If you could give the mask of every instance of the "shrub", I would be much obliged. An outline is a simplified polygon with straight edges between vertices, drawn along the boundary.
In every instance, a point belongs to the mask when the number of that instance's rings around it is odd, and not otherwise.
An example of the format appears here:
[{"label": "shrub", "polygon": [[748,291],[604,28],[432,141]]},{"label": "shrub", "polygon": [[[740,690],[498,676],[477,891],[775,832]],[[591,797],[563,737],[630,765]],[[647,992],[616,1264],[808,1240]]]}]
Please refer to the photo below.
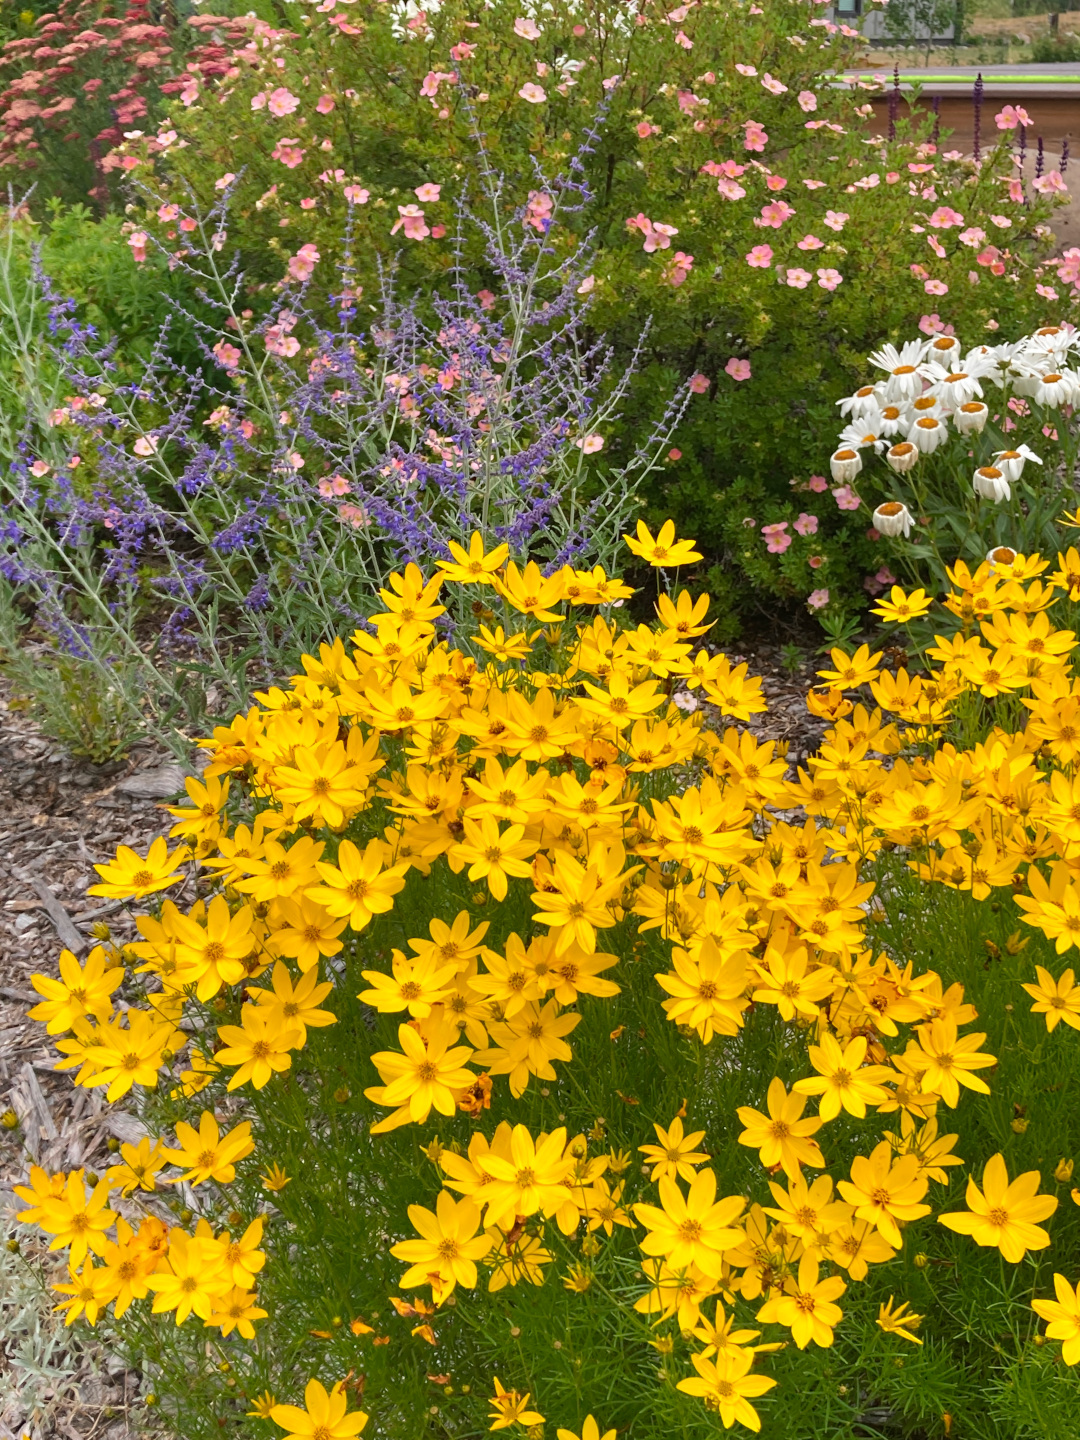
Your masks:
[{"label": "shrub", "polygon": [[[139,941],[61,960],[61,979],[35,978],[45,1022],[78,1083],[139,1096],[150,1137],[122,1150],[103,1178],[32,1171],[23,1213],[71,1254],[63,1311],[111,1328],[138,1354],[172,1428],[194,1440],[246,1425],[256,1434],[388,1435],[611,1434],[741,1425],[781,1438],[954,1432],[986,1440],[1065,1435],[1076,1412],[1080,1216],[1067,1195],[1076,1150],[1078,987],[1055,958],[1075,945],[1073,653],[1079,555],[1027,560],[957,569],[946,609],[966,617],[963,649],[943,648],[926,678],[883,669],[881,653],[834,651],[810,705],[833,720],[819,754],[791,779],[776,746],[740,727],[763,708],[758,682],[697,646],[707,626],[707,601],[660,590],[657,626],[622,631],[610,606],[622,587],[566,567],[526,595],[504,551],[394,576],[368,628],[305,659],[304,672],[205,742],[211,762],[146,858],[121,848],[92,893],[137,902]],[[435,643],[442,591],[462,582],[516,635],[498,644],[484,627],[452,649]],[[979,690],[982,653],[1024,668],[1024,709]],[[660,568],[696,559],[692,544],[641,527],[631,547]],[[705,699],[724,719],[715,731],[701,723]]]}]

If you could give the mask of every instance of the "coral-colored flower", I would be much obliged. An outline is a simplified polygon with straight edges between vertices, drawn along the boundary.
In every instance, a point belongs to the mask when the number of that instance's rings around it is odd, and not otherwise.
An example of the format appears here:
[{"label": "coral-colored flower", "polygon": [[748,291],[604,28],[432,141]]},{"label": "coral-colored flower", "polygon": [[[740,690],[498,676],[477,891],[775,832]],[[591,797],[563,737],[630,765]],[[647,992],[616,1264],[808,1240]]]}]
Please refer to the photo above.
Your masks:
[{"label": "coral-colored flower", "polygon": [[[724,368],[726,373],[735,381],[739,382],[751,379],[751,365],[748,360],[731,357],[726,363]],[[706,381],[706,390],[708,385]]]}]

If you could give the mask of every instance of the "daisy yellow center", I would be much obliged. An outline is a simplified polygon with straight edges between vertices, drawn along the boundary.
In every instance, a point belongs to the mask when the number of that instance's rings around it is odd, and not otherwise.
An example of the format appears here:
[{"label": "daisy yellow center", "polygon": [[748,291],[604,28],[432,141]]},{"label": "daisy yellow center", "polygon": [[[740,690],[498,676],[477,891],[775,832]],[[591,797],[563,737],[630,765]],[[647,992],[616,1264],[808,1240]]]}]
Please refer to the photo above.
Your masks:
[{"label": "daisy yellow center", "polygon": [[996,1207],[990,1210],[988,1217],[989,1222],[994,1226],[1000,1228],[1008,1224],[1009,1220],[1009,1216],[1007,1211],[1000,1207]]},{"label": "daisy yellow center", "polygon": [[131,883],[137,887],[144,887],[153,883],[155,878],[154,873],[147,870],[141,870],[134,873],[131,878]]}]

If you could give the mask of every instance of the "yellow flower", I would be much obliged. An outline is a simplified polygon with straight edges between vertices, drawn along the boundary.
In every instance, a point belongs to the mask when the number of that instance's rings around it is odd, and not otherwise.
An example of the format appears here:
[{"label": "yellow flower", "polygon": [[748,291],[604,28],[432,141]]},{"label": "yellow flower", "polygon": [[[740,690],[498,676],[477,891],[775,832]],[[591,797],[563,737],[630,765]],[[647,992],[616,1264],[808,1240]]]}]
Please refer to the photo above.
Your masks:
[{"label": "yellow flower", "polygon": [[892,1294],[887,1302],[880,1305],[876,1323],[885,1333],[895,1334],[921,1346],[925,1342],[912,1332],[920,1325],[924,1317],[910,1312],[909,1302],[905,1301],[894,1307]]},{"label": "yellow flower", "polygon": [[190,776],[185,782],[185,788],[194,808],[166,806],[168,813],[178,818],[178,823],[171,828],[170,836],[182,835],[186,838],[204,836],[216,841],[222,829],[220,814],[226,804],[231,780],[211,777],[202,782]]},{"label": "yellow flower", "polygon": [[507,1022],[487,1021],[487,1029],[495,1046],[476,1051],[474,1059],[493,1075],[508,1074],[512,1097],[517,1098],[524,1092],[531,1074],[550,1081],[557,1079],[551,1060],[570,1062],[573,1052],[563,1038],[581,1022],[581,1015],[573,1012],[560,1014],[558,1002],[550,1000],[542,1008],[531,1002]]},{"label": "yellow flower", "polygon": [[411,1268],[402,1277],[400,1283],[405,1288],[431,1284],[434,1303],[441,1304],[459,1283],[469,1289],[477,1285],[476,1261],[488,1254],[492,1244],[491,1238],[485,1234],[476,1235],[482,1221],[479,1206],[468,1198],[456,1202],[445,1189],[437,1196],[435,1213],[415,1204],[409,1207],[409,1219],[422,1238],[403,1241],[392,1247],[390,1253],[397,1258],[409,1262]]},{"label": "yellow flower", "polygon": [[223,1295],[214,1297],[210,1316],[204,1325],[219,1328],[223,1336],[229,1336],[235,1328],[244,1339],[255,1339],[254,1320],[266,1318],[268,1312],[258,1307],[256,1295],[238,1286]]},{"label": "yellow flower", "polygon": [[925,615],[933,604],[932,599],[920,587],[907,595],[899,586],[895,585],[891,588],[889,600],[880,600],[877,606],[870,608],[872,613],[891,623],[906,624]]},{"label": "yellow flower", "polygon": [[131,1008],[126,1012],[127,1026],[122,1023],[124,1016],[105,1023],[87,1039],[82,1057],[93,1065],[94,1073],[80,1082],[91,1087],[107,1085],[106,1098],[111,1103],[128,1093],[135,1084],[155,1088],[165,1052],[180,1050],[187,1038],[169,1022],[161,1023],[154,1013]]},{"label": "yellow flower", "polygon": [[346,927],[348,921],[346,916],[334,917],[326,909],[305,894],[300,900],[286,899],[278,902],[273,911],[274,930],[268,942],[274,953],[297,960],[300,969],[305,972],[317,965],[320,956],[330,957],[342,951],[343,943],[337,938]]},{"label": "yellow flower", "polygon": [[317,968],[308,969],[294,985],[287,966],[279,960],[273,968],[270,991],[257,987],[248,987],[247,994],[258,1005],[262,1006],[271,1020],[284,1028],[288,1026],[296,1033],[295,1048],[301,1048],[307,1041],[307,1027],[320,1028],[337,1023],[337,1017],[331,1012],[317,1007],[333,988],[332,982],[319,983]]},{"label": "yellow flower", "polygon": [[400,863],[383,871],[383,845],[373,838],[362,853],[352,841],[342,840],[335,865],[321,861],[316,864],[324,885],[307,890],[307,896],[323,906],[331,916],[347,918],[352,929],[358,931],[366,927],[375,914],[388,913],[393,907],[393,898],[403,887],[407,867]]},{"label": "yellow flower", "polygon": [[694,1175],[685,1197],[676,1182],[665,1176],[658,1181],[660,1208],[638,1202],[631,1208],[649,1232],[640,1245],[645,1255],[662,1257],[672,1270],[678,1271],[693,1265],[712,1278],[719,1278],[723,1268],[723,1252],[737,1246],[744,1237],[742,1230],[734,1226],[746,1206],[741,1196],[730,1196],[716,1202],[716,1173],[709,1170]]},{"label": "yellow flower", "polygon": [[795,1082],[793,1090],[801,1094],[820,1094],[819,1114],[824,1121],[832,1120],[844,1109],[858,1118],[866,1117],[866,1103],[880,1103],[888,1097],[888,1091],[878,1082],[891,1074],[887,1067],[875,1065],[864,1066],[868,1043],[864,1036],[856,1036],[843,1049],[831,1034],[823,1032],[820,1046],[808,1046],[809,1059],[819,1075]]},{"label": "yellow flower", "polygon": [[941,1017],[917,1028],[920,1050],[910,1046],[904,1057],[907,1063],[921,1073],[921,1085],[924,1092],[937,1094],[953,1109],[958,1103],[961,1085],[979,1093],[990,1094],[989,1085],[969,1072],[975,1069],[988,1067],[997,1064],[997,1058],[978,1049],[987,1036],[981,1033],[965,1035],[959,1039],[955,1021],[948,1017]]},{"label": "yellow flower", "polygon": [[184,877],[178,868],[189,860],[191,852],[185,845],[170,854],[164,837],[158,837],[152,843],[145,859],[141,858],[129,846],[119,845],[114,861],[94,867],[102,878],[102,883],[89,887],[87,894],[122,899],[139,899],[180,882]]},{"label": "yellow flower", "polygon": [[1031,1014],[1043,1014],[1048,1032],[1052,1032],[1060,1020],[1073,1028],[1080,1029],[1080,985],[1076,984],[1073,968],[1068,968],[1056,982],[1048,970],[1036,965],[1038,984],[1025,983],[1022,988],[1037,1001],[1031,1008]]},{"label": "yellow flower", "polygon": [[614,1428],[601,1433],[599,1425],[595,1418],[590,1414],[586,1418],[581,1427],[580,1435],[575,1432],[559,1427],[556,1432],[558,1440],[616,1440],[617,1432]]},{"label": "yellow flower", "polygon": [[211,1240],[190,1237],[185,1232],[175,1229],[169,1232],[167,1254],[164,1267],[148,1277],[147,1283],[154,1296],[152,1310],[154,1314],[175,1311],[176,1325],[182,1324],[192,1312],[205,1321],[209,1319],[215,1302],[232,1288],[231,1278],[226,1269],[220,1248]]},{"label": "yellow flower", "polygon": [[658,1123],[653,1125],[660,1144],[638,1146],[639,1150],[653,1166],[650,1177],[654,1182],[665,1176],[691,1182],[696,1174],[696,1166],[707,1162],[711,1157],[703,1151],[695,1151],[695,1147],[705,1136],[705,1130],[685,1134],[682,1119],[676,1115],[666,1132]]},{"label": "yellow flower", "polygon": [[692,1354],[691,1359],[698,1376],[678,1381],[677,1389],[702,1398],[707,1409],[717,1414],[726,1429],[738,1422],[755,1432],[761,1429],[760,1417],[749,1401],[764,1394],[778,1383],[770,1377],[749,1373],[754,1359],[753,1353],[736,1349],[726,1349],[719,1352],[714,1361],[703,1354]]},{"label": "yellow flower", "polygon": [[287,1432],[285,1440],[350,1440],[364,1429],[369,1416],[363,1411],[348,1413],[346,1396],[341,1382],[336,1383],[328,1393],[320,1382],[313,1378],[308,1383],[305,1390],[305,1409],[285,1404],[275,1404],[269,1413],[272,1420]]},{"label": "yellow flower", "polygon": [[868,646],[864,644],[857,649],[853,657],[849,657],[841,648],[834,648],[829,654],[835,669],[818,670],[818,674],[821,679],[845,690],[854,689],[875,679],[882,656],[882,652],[871,653]]},{"label": "yellow flower", "polygon": [[1075,1365],[1080,1362],[1080,1284],[1074,1289],[1064,1277],[1055,1273],[1054,1282],[1057,1301],[1037,1300],[1032,1301],[1032,1309],[1043,1319],[1051,1322],[1047,1329],[1047,1338],[1063,1340],[1062,1359],[1066,1365]]},{"label": "yellow flower", "polygon": [[798,1348],[803,1350],[812,1342],[823,1347],[832,1346],[833,1330],[842,1318],[842,1311],[834,1302],[848,1288],[840,1277],[831,1277],[819,1282],[819,1265],[817,1260],[805,1254],[800,1262],[797,1278],[791,1276],[785,1281],[783,1291],[767,1300],[758,1313],[759,1321],[780,1323],[788,1327]]},{"label": "yellow flower", "polygon": [[248,878],[235,881],[235,888],[260,903],[288,898],[318,881],[316,866],[326,846],[308,836],[303,836],[287,847],[277,840],[267,839],[262,855],[247,861],[243,867],[249,872]]},{"label": "yellow flower", "polygon": [[271,1391],[267,1390],[262,1395],[254,1397],[252,1410],[245,1413],[248,1417],[268,1419],[277,1403]]},{"label": "yellow flower", "polygon": [[532,652],[527,632],[516,632],[507,637],[502,626],[496,626],[494,631],[481,624],[479,634],[471,637],[475,644],[502,661],[513,660],[523,660]]},{"label": "yellow flower", "polygon": [[531,1395],[527,1392],[523,1395],[515,1390],[505,1390],[498,1378],[494,1376],[495,1394],[489,1401],[493,1408],[491,1412],[494,1422],[488,1429],[493,1430],[507,1428],[515,1424],[527,1426],[544,1424],[544,1417],[538,1413],[527,1408]]},{"label": "yellow flower", "polygon": [[734,1315],[726,1315],[722,1301],[717,1299],[714,1314],[714,1319],[711,1323],[703,1317],[692,1331],[694,1337],[702,1342],[704,1346],[702,1354],[707,1357],[729,1350],[745,1346],[760,1336],[761,1331],[748,1329],[733,1330]]},{"label": "yellow flower", "polygon": [[789,1095],[782,1081],[775,1077],[770,1083],[767,1096],[768,1116],[748,1106],[737,1107],[737,1114],[745,1128],[738,1137],[739,1143],[750,1148],[759,1148],[761,1163],[770,1169],[780,1164],[790,1179],[800,1175],[802,1163],[819,1169],[826,1163],[817,1141],[810,1138],[822,1127],[821,1116],[801,1118],[807,1101],[803,1095],[794,1093]]},{"label": "yellow flower", "polygon": [[1009,1263],[1018,1263],[1028,1251],[1046,1248],[1050,1243],[1050,1236],[1037,1222],[1049,1217],[1058,1207],[1057,1197],[1037,1194],[1041,1178],[1040,1171],[1026,1172],[1010,1183],[1003,1155],[997,1153],[984,1166],[982,1191],[969,1177],[966,1198],[968,1210],[939,1216],[938,1222],[959,1233],[971,1235],[979,1246],[998,1248]]},{"label": "yellow flower", "polygon": [[401,1052],[383,1051],[370,1056],[384,1084],[364,1090],[365,1096],[378,1104],[401,1107],[369,1129],[371,1134],[379,1134],[407,1123],[422,1123],[433,1109],[444,1115],[454,1114],[460,1093],[474,1084],[477,1075],[464,1067],[474,1054],[468,1046],[451,1046],[457,1035],[456,1027],[439,1020],[429,1026],[425,1036],[410,1024],[399,1025],[398,1033]]},{"label": "yellow flower", "polygon": [[453,962],[440,965],[431,953],[408,959],[400,950],[392,951],[391,976],[373,969],[360,972],[371,987],[359,993],[358,998],[382,1014],[397,1013],[407,1010],[413,1018],[424,1019],[430,1014],[433,1006],[446,1000],[458,966]]},{"label": "yellow flower", "polygon": [[290,1049],[295,1048],[297,1037],[296,1030],[268,1012],[265,1007],[245,1003],[241,1010],[241,1026],[229,1025],[218,1027],[218,1034],[225,1047],[217,1051],[214,1058],[219,1064],[239,1067],[229,1081],[227,1088],[232,1091],[250,1080],[255,1089],[261,1089],[274,1075],[291,1067]]},{"label": "yellow flower", "polygon": [[86,1259],[81,1272],[77,1273],[72,1265],[69,1284],[55,1283],[50,1287],[58,1293],[70,1296],[68,1300],[59,1302],[55,1308],[59,1311],[66,1311],[65,1325],[70,1325],[82,1315],[93,1327],[101,1311],[109,1300],[110,1277],[104,1269],[96,1269],[91,1259]]},{"label": "yellow flower", "polygon": [[514,561],[510,561],[502,576],[495,576],[492,582],[499,594],[516,609],[542,622],[549,623],[561,620],[563,616],[551,610],[550,606],[560,603],[564,595],[565,579],[560,571],[545,578],[535,561],[529,561],[521,571]]},{"label": "yellow flower", "polygon": [[491,552],[485,553],[483,535],[478,531],[474,531],[470,538],[468,551],[452,539],[446,542],[454,562],[438,561],[439,568],[445,578],[462,584],[477,583],[492,584],[495,573],[499,570],[509,557],[509,546],[505,543],[497,545]]},{"label": "yellow flower", "polygon": [[138,1189],[151,1193],[157,1189],[155,1177],[166,1163],[166,1153],[160,1141],[151,1141],[149,1137],[143,1137],[137,1146],[127,1143],[120,1145],[121,1162],[108,1167],[107,1177],[111,1186],[118,1187],[126,1197]]},{"label": "yellow flower", "polygon": [[288,1176],[280,1164],[274,1162],[269,1166],[266,1174],[260,1175],[264,1188],[272,1193],[276,1193],[283,1189],[291,1181],[292,1177]]},{"label": "yellow flower", "polygon": [[294,765],[276,767],[274,771],[274,790],[277,798],[289,806],[295,821],[310,820],[315,827],[327,826],[337,830],[363,806],[370,773],[368,765],[352,765],[345,746],[337,740],[312,747],[297,747],[293,753]]},{"label": "yellow flower", "polygon": [[521,825],[510,825],[500,833],[498,823],[492,816],[486,815],[477,820],[464,818],[465,840],[453,846],[449,853],[451,864],[457,861],[469,865],[468,878],[472,880],[486,879],[488,887],[496,900],[505,900],[508,888],[507,876],[527,877],[533,872],[528,860],[537,850],[536,842],[525,839],[525,828]]},{"label": "yellow flower", "polygon": [[210,1111],[203,1111],[198,1131],[184,1121],[177,1122],[175,1129],[180,1148],[163,1152],[166,1159],[184,1170],[173,1182],[196,1185],[212,1179],[221,1185],[231,1183],[235,1177],[235,1162],[254,1151],[250,1122],[243,1121],[221,1137],[216,1119]]},{"label": "yellow flower", "polygon": [[516,1124],[510,1134],[509,1155],[489,1151],[483,1158],[483,1173],[486,1178],[473,1195],[476,1202],[487,1206],[487,1224],[494,1225],[512,1224],[516,1216],[527,1217],[538,1212],[551,1216],[566,1202],[567,1192],[564,1183],[574,1167],[574,1158],[565,1152],[567,1137],[565,1128],[560,1127],[549,1135],[541,1133],[535,1141],[523,1124]]},{"label": "yellow flower", "polygon": [[111,994],[124,978],[123,966],[107,966],[105,949],[99,945],[89,951],[85,967],[81,967],[73,953],[65,948],[59,955],[60,980],[56,980],[41,974],[31,976],[31,985],[46,999],[28,1012],[29,1018],[46,1024],[47,1034],[60,1034],[71,1028],[74,1020],[88,1015],[101,1022],[112,1014]]},{"label": "yellow flower", "polygon": [[564,851],[555,852],[552,872],[546,877],[552,888],[533,892],[532,898],[541,908],[532,918],[549,926],[556,935],[556,953],[562,956],[575,942],[587,955],[596,952],[596,928],[611,928],[617,922],[607,903],[622,893],[626,876],[618,875],[612,880],[604,880],[594,859],[603,847],[597,846],[590,852],[588,866],[583,866]]},{"label": "yellow flower", "polygon": [[891,1144],[884,1139],[874,1149],[869,1157],[858,1156],[851,1162],[851,1181],[839,1181],[837,1188],[842,1197],[855,1208],[855,1218],[865,1220],[875,1225],[888,1243],[898,1249],[902,1241],[898,1222],[909,1222],[930,1213],[931,1207],[918,1203],[926,1193],[928,1182],[921,1170],[918,1157],[912,1154],[901,1156],[893,1164]]},{"label": "yellow flower", "polygon": [[623,539],[632,553],[657,568],[676,566],[703,559],[702,554],[696,551],[692,540],[676,540],[675,522],[670,519],[664,522],[655,538],[642,520],[637,521],[636,539],[624,534]]}]

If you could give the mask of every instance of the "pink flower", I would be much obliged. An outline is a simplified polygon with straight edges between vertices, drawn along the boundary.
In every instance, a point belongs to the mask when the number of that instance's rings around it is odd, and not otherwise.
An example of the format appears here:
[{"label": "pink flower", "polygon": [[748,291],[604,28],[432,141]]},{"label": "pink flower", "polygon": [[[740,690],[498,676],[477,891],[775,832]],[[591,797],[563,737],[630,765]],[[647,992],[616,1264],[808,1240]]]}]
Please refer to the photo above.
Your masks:
[{"label": "pink flower", "polygon": [[436,224],[431,229],[431,237],[434,239],[440,239],[444,237],[446,233],[446,227],[441,224]]},{"label": "pink flower", "polygon": [[642,139],[648,138],[652,135],[659,132],[659,127],[653,125],[644,120],[639,122],[635,128],[637,136]]},{"label": "pink flower", "polygon": [[350,185],[345,187],[343,192],[345,200],[350,203],[363,204],[367,202],[370,192],[366,189],[358,185]]},{"label": "pink flower", "polygon": [[723,176],[717,183],[717,191],[720,196],[729,200],[734,201],[741,199],[746,195],[746,190],[736,181]]},{"label": "pink flower", "polygon": [[824,562],[824,557],[819,555],[813,555],[808,558],[808,564],[810,568],[815,570],[821,567]]},{"label": "pink flower", "polygon": [[302,210],[307,211],[314,209],[317,204],[317,200],[312,197],[305,197],[300,200],[300,206]]},{"label": "pink flower", "polygon": [[792,545],[792,537],[786,534],[788,522],[783,521],[761,527],[761,536],[767,540],[767,553],[782,554]]},{"label": "pink flower", "polygon": [[805,289],[812,278],[811,273],[799,267],[789,267],[786,272],[786,284],[792,288]]},{"label": "pink flower", "polygon": [[665,269],[662,278],[664,282],[676,288],[682,285],[688,277],[692,268],[694,256],[677,251],[671,259]]},{"label": "pink flower", "polygon": [[496,298],[494,294],[490,290],[482,289],[477,292],[477,297],[483,310],[489,310],[494,306]]},{"label": "pink flower", "polygon": [[774,252],[768,244],[754,246],[746,256],[746,263],[753,268],[770,268]]},{"label": "pink flower", "polygon": [[942,296],[948,293],[949,287],[945,282],[934,279],[929,279],[924,282],[924,289],[926,293],[935,296]]},{"label": "pink flower", "polygon": [[575,445],[585,454],[591,454],[599,452],[604,447],[604,440],[602,436],[598,434],[593,433],[575,441]]},{"label": "pink flower", "polygon": [[136,455],[143,457],[148,457],[156,453],[158,446],[158,437],[152,434],[147,436],[140,436],[135,440],[133,448]]},{"label": "pink flower", "polygon": [[1010,217],[997,214],[991,214],[990,219],[993,224],[1002,229],[1010,227],[1013,223]]},{"label": "pink flower", "polygon": [[940,229],[964,225],[964,217],[949,206],[940,206],[930,216],[928,222],[931,227]]},{"label": "pink flower", "polygon": [[176,219],[179,214],[179,207],[174,204],[164,204],[157,210],[157,218],[163,222],[170,222]]},{"label": "pink flower", "polygon": [[824,247],[824,242],[812,234],[808,234],[797,242],[797,248],[806,251],[813,251]]},{"label": "pink flower", "polygon": [[185,107],[189,107],[197,101],[199,94],[198,80],[190,79],[185,84],[180,93],[180,97],[181,102]]},{"label": "pink flower", "polygon": [[842,275],[835,268],[817,268],[817,272],[819,286],[831,292],[836,289],[843,279]]},{"label": "pink flower", "polygon": [[227,172],[215,182],[214,188],[219,191],[225,191],[236,177],[233,172]]},{"label": "pink flower", "polygon": [[1042,194],[1059,193],[1067,193],[1067,188],[1060,171],[1052,170],[1032,181],[1034,188]]},{"label": "pink flower", "polygon": [[39,459],[34,461],[30,468],[31,473],[36,478],[41,478],[50,473],[51,467],[44,461]]},{"label": "pink flower", "polygon": [[763,87],[773,95],[779,95],[787,92],[788,87],[779,80],[766,72],[760,82]]},{"label": "pink flower", "polygon": [[1031,118],[1023,107],[1017,107],[1007,104],[995,117],[997,127],[1002,130],[1015,129],[1019,124],[1029,128],[1033,123]]},{"label": "pink flower", "polygon": [[294,96],[286,87],[277,87],[267,98],[267,108],[270,114],[280,118],[293,113],[298,107],[300,103],[299,97]]},{"label": "pink flower", "polygon": [[919,321],[918,328],[927,335],[946,334],[953,334],[953,327],[944,323],[936,311],[931,314],[924,314]]},{"label": "pink flower", "polygon": [[755,66],[751,64],[736,63],[735,67],[738,72],[745,77],[756,77],[758,73]]},{"label": "pink flower", "polygon": [[812,591],[807,598],[807,605],[812,610],[817,610],[823,608],[829,604],[829,590],[826,588],[819,588]]},{"label": "pink flower", "polygon": [[1057,275],[1059,280],[1067,284],[1077,284],[1080,280],[1080,248],[1072,247],[1063,253],[1061,259],[1053,263],[1058,265]]},{"label": "pink flower", "polygon": [[759,153],[764,151],[768,138],[766,131],[758,122],[747,121],[742,123],[745,132],[744,145],[745,150]]},{"label": "pink flower", "polygon": [[197,223],[195,219],[191,217],[183,217],[179,223],[179,228],[182,232],[189,233],[193,232],[197,227]]},{"label": "pink flower", "polygon": [[217,358],[219,363],[227,370],[235,370],[239,364],[241,357],[241,352],[238,348],[223,340],[219,340],[213,347],[213,353]]},{"label": "pink flower", "polygon": [[1024,200],[1024,191],[1023,180],[1020,178],[1009,178],[1008,185],[1009,199],[1014,203],[1021,204]]},{"label": "pink flower", "polygon": [[1058,291],[1051,286],[1039,284],[1035,287],[1038,294],[1044,298],[1053,301],[1057,301],[1059,297]]},{"label": "pink flower", "polygon": [[[688,387],[691,393],[696,394],[703,394],[708,393],[711,383],[707,376],[700,372],[698,372],[693,375],[688,383]],[[733,363],[738,364],[738,361],[728,361],[729,366]]]},{"label": "pink flower", "polygon": [[543,103],[546,99],[546,93],[542,87],[531,82],[527,82],[518,92],[519,97],[532,104],[536,104]]},{"label": "pink flower", "polygon": [[986,232],[979,227],[968,227],[960,233],[958,237],[959,241],[965,245],[973,248],[981,244],[986,238]]},{"label": "pink flower", "polygon": [[830,209],[826,213],[824,220],[825,225],[837,232],[842,231],[850,216],[844,212],[836,212]]},{"label": "pink flower", "polygon": [[336,102],[333,96],[329,94],[322,94],[316,104],[315,109],[317,113],[323,115],[331,113],[335,109]]},{"label": "pink flower", "polygon": [[811,190],[815,190],[821,188],[825,188],[826,182],[819,181],[814,179],[804,179],[803,183],[805,187]]},{"label": "pink flower", "polygon": [[861,499],[847,484],[831,490],[839,509],[845,511],[854,511],[860,507]]},{"label": "pink flower", "polygon": [[824,493],[828,488],[828,482],[825,476],[819,475],[811,475],[807,482],[807,488],[814,493]]},{"label": "pink flower", "polygon": [[315,266],[321,258],[320,253],[314,244],[309,242],[303,245],[297,253],[288,260],[288,275],[297,282],[306,282],[311,276]]},{"label": "pink flower", "polygon": [[250,108],[254,111],[258,111],[264,109],[267,101],[267,97],[265,92],[260,92],[251,97]]},{"label": "pink flower", "polygon": [[397,206],[399,218],[390,229],[393,236],[402,227],[406,238],[420,241],[431,233],[425,222],[423,209],[413,203],[405,206]]},{"label": "pink flower", "polygon": [[276,145],[272,153],[272,158],[281,162],[288,168],[293,169],[301,164],[305,154],[305,150],[299,146],[299,140],[283,137]]},{"label": "pink flower", "polygon": [[724,370],[736,383],[751,379],[751,365],[748,360],[731,357],[726,363]]},{"label": "pink flower", "polygon": [[817,97],[814,93],[807,90],[803,90],[798,94],[797,99],[800,108],[806,113],[810,113],[816,111],[818,103]]},{"label": "pink flower", "polygon": [[452,59],[457,62],[472,58],[476,48],[475,44],[461,41],[450,48],[450,54]]},{"label": "pink flower", "polygon": [[896,184],[901,178],[899,172],[893,171],[886,173],[885,179],[888,184]]},{"label": "pink flower", "polygon": [[414,193],[419,201],[426,203],[433,203],[439,201],[441,189],[441,184],[426,183],[414,189]]},{"label": "pink flower", "polygon": [[420,91],[421,96],[433,99],[437,96],[441,83],[457,84],[457,75],[453,72],[443,72],[431,71],[424,77]]},{"label": "pink flower", "polygon": [[643,248],[646,253],[653,253],[658,249],[662,250],[670,248],[671,238],[679,233],[677,228],[660,222],[655,223],[639,212],[638,216],[629,218],[626,222],[628,230],[638,229],[645,237]]},{"label": "pink flower", "polygon": [[781,200],[772,202],[762,207],[760,217],[755,217],[754,224],[763,228],[775,228],[779,229],[786,220],[795,214],[794,209],[786,201]]},{"label": "pink flower", "polygon": [[531,40],[537,40],[542,32],[531,18],[517,18],[513,27],[514,31],[519,37]]},{"label": "pink flower", "polygon": [[786,187],[788,182],[784,177],[775,174],[771,174],[766,177],[766,187],[769,191],[776,192],[782,191]]},{"label": "pink flower", "polygon": [[693,43],[687,35],[681,29],[676,32],[675,38],[675,42],[688,51],[693,48]]},{"label": "pink flower", "polygon": [[810,536],[817,533],[819,522],[817,516],[802,511],[794,523],[794,529],[801,536]]},{"label": "pink flower", "polygon": [[133,259],[138,263],[146,262],[147,254],[146,247],[149,240],[148,234],[141,230],[135,230],[128,237],[128,243],[131,249]]},{"label": "pink flower", "polygon": [[669,450],[667,458],[671,461],[677,461],[682,458],[682,454],[681,450],[675,447],[673,447]]},{"label": "pink flower", "polygon": [[304,457],[297,451],[289,452],[288,459],[291,469],[298,470],[302,469],[305,463]]}]

